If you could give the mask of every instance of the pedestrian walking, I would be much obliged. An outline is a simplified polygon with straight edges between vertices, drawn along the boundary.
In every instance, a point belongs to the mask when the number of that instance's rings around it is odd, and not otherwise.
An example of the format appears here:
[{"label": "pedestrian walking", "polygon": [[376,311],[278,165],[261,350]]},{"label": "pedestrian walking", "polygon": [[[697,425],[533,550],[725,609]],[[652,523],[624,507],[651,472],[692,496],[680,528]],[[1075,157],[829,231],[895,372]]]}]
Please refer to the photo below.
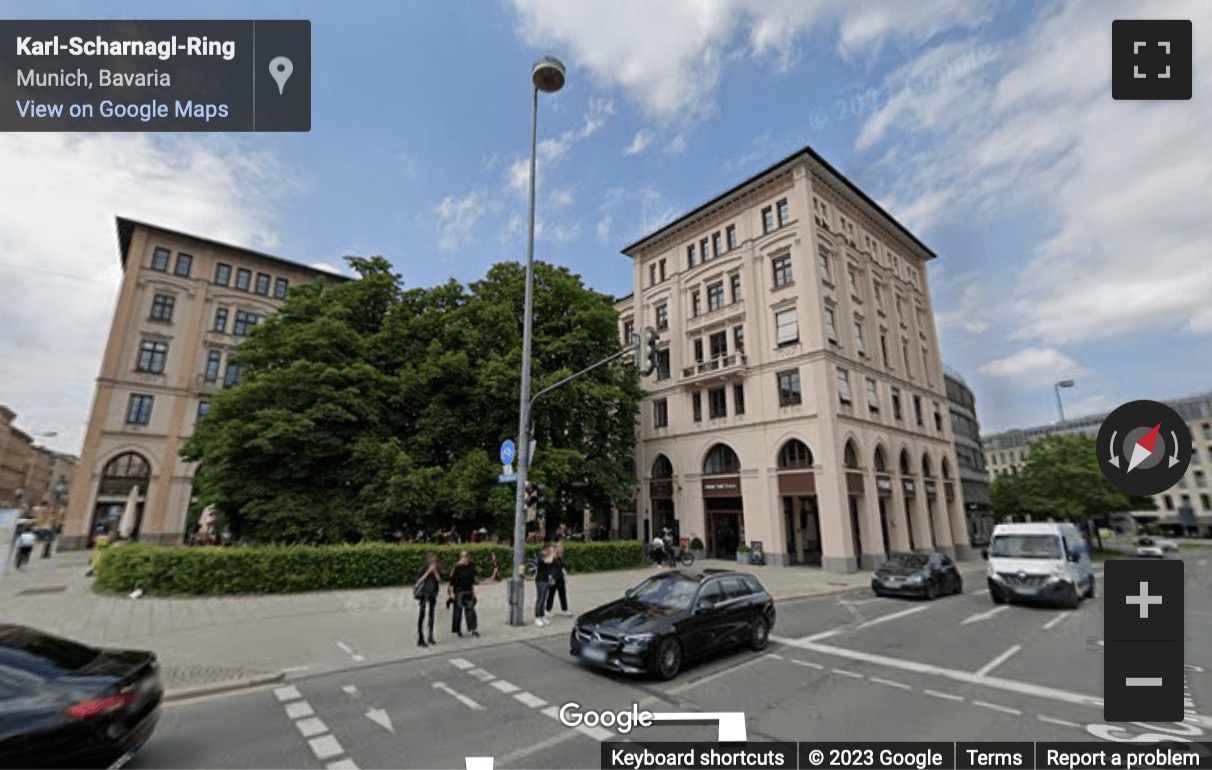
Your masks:
[{"label": "pedestrian walking", "polygon": [[[419,602],[419,611],[417,627],[417,643],[420,648],[436,644],[434,637],[434,626],[436,611],[436,599],[438,595],[441,578],[441,574],[436,554],[431,553],[426,556],[426,564],[421,570],[414,588],[414,596]],[[423,634],[423,624],[426,619],[426,608],[428,608],[428,642]]]},{"label": "pedestrian walking", "polygon": [[457,562],[452,571],[448,589],[449,597],[453,602],[452,632],[459,637],[463,636],[461,628],[462,619],[465,614],[468,631],[472,637],[479,637],[477,616],[475,608],[477,601],[473,588],[478,582],[474,566],[471,562],[469,551],[461,551]]},{"label": "pedestrian walking", "polygon": [[555,580],[553,567],[554,559],[554,551],[551,545],[547,544],[543,548],[537,561],[535,582],[536,586],[535,625],[540,627],[549,625],[550,621],[545,616],[548,595]]},{"label": "pedestrian walking", "polygon": [[566,590],[567,574],[564,561],[564,542],[557,542],[553,549],[552,576],[554,580],[547,594],[546,607],[546,613],[550,617],[557,594],[560,602],[562,615],[568,618],[572,614],[569,610]]},{"label": "pedestrian walking", "polygon": [[16,539],[16,569],[20,570],[25,564],[29,562],[32,551],[37,541],[37,537],[32,530],[26,530]]},{"label": "pedestrian walking", "polygon": [[492,570],[490,578],[494,582],[500,580],[499,572],[500,570],[496,554],[493,551],[490,555],[490,561]]}]

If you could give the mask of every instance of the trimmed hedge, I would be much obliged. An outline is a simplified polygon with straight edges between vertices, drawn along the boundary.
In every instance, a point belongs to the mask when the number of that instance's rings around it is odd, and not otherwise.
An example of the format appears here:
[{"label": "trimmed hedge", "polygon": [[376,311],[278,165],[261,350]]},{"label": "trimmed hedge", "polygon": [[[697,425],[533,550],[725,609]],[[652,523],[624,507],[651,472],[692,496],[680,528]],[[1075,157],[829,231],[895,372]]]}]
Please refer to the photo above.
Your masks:
[{"label": "trimmed hedge", "polygon": [[[429,553],[435,553],[447,579],[460,551],[467,550],[482,580],[491,576],[491,554],[496,554],[502,580],[508,578],[512,569],[513,553],[509,546],[486,544],[440,545],[375,543],[328,546],[206,547],[167,547],[136,542],[97,550],[94,591],[121,593],[140,588],[148,595],[214,595],[275,594],[367,588],[412,586]],[[639,541],[565,542],[564,564],[572,574],[643,567],[644,547]],[[537,556],[540,545],[526,545],[527,557]]]}]

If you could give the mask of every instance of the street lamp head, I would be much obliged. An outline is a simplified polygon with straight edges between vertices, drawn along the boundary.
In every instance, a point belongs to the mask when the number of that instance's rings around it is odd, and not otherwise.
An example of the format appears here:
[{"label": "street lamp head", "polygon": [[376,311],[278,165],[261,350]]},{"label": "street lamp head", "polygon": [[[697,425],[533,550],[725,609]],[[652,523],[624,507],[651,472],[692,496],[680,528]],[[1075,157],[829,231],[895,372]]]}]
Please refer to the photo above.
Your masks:
[{"label": "street lamp head", "polygon": [[1061,388],[1067,388],[1074,387],[1075,383],[1073,380],[1063,380],[1056,383],[1056,387]]},{"label": "street lamp head", "polygon": [[562,89],[565,83],[565,66],[560,60],[554,57],[546,56],[539,59],[534,63],[532,71],[532,81],[536,89],[548,93],[554,93]]}]

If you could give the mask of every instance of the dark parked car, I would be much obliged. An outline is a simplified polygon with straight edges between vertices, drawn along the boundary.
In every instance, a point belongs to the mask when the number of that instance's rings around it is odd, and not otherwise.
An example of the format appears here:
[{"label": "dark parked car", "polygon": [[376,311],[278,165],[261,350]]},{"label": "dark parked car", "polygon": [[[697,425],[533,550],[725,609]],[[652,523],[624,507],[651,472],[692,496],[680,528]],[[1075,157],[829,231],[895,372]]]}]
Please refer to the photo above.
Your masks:
[{"label": "dark parked car", "polygon": [[872,589],[877,596],[909,596],[930,599],[949,594],[960,594],[963,590],[962,578],[954,562],[946,554],[912,554],[894,555],[876,570],[872,578]]},{"label": "dark parked car", "polygon": [[162,696],[157,657],[151,652],[124,650],[103,650],[21,626],[0,624],[0,767],[38,768],[55,767],[81,768],[121,766],[147,741],[159,720]]},{"label": "dark parked car", "polygon": [[724,570],[705,570],[700,572],[674,571],[653,576],[626,593],[625,597],[578,616],[570,640],[570,653],[590,665],[630,673],[649,673],[668,680],[676,676],[685,662],[741,644],[756,650],[764,650],[776,619],[773,599],[754,575]]}]

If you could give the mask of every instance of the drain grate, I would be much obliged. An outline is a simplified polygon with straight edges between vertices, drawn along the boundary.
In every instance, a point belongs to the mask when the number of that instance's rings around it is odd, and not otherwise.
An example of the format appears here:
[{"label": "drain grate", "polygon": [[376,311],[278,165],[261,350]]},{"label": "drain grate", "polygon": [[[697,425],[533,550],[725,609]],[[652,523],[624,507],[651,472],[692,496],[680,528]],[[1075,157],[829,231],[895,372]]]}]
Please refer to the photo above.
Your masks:
[{"label": "drain grate", "polygon": [[25,595],[37,595],[44,594],[61,593],[67,590],[67,586],[51,586],[49,587],[38,587],[25,589],[17,593],[18,596]]}]

